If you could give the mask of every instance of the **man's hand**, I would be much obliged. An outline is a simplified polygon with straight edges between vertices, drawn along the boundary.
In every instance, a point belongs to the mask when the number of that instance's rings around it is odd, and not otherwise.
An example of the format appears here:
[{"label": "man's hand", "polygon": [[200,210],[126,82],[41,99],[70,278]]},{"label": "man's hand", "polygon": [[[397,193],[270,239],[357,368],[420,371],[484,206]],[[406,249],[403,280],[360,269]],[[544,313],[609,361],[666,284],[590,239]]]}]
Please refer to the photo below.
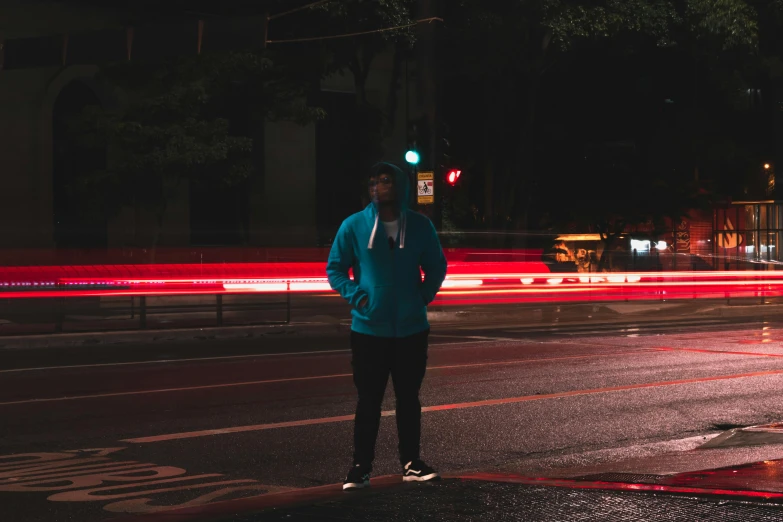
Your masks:
[{"label": "man's hand", "polygon": [[368,298],[366,297],[359,302],[358,307],[361,310],[365,309],[366,306],[368,302]]}]

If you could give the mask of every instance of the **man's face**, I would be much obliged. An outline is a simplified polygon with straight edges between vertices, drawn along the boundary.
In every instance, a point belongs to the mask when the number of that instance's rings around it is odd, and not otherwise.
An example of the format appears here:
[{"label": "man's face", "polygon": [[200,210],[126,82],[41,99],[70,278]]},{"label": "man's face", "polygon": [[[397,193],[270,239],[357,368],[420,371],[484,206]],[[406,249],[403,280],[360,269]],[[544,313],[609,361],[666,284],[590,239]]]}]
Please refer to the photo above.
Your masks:
[{"label": "man's face", "polygon": [[376,203],[390,203],[396,201],[396,190],[393,176],[390,174],[380,174],[377,176],[371,176],[368,181],[369,194],[372,201]]}]

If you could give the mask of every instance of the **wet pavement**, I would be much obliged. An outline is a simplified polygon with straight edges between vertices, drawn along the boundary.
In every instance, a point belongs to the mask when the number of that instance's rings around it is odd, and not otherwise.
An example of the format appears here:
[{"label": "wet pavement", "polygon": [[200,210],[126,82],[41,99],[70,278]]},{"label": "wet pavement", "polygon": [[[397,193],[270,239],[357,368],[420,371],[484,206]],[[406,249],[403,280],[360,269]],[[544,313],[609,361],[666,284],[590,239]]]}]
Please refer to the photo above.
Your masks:
[{"label": "wet pavement", "polygon": [[783,508],[779,506],[719,499],[668,495],[534,486],[506,483],[469,480],[450,480],[437,485],[401,487],[380,492],[341,498],[313,505],[285,508],[249,515],[226,518],[220,522],[259,522],[364,521],[387,522],[452,521],[456,522],[479,521],[575,522],[580,521],[612,522],[641,521],[658,522],[718,520],[726,522],[777,521],[783,517]]},{"label": "wet pavement", "polygon": [[174,510],[138,519],[116,519],[143,522],[229,522],[392,521],[396,522],[457,521],[528,521],[532,522],[613,521],[775,521],[783,519],[783,460],[776,460],[725,468],[660,476],[624,473],[606,473],[569,479],[524,476],[511,474],[472,474],[452,477],[447,475],[443,480],[421,484],[404,484],[397,475],[375,478],[371,489],[344,493],[338,485],[268,495],[215,505],[208,508]]},{"label": "wet pavement", "polygon": [[[339,484],[350,458],[351,422],[355,404],[346,334],[203,340],[0,352],[0,520],[93,522],[131,517],[141,521],[251,520],[282,514],[319,520],[326,516],[371,520],[363,510],[385,502],[387,520],[429,519],[547,520],[650,519],[671,514],[656,505],[671,500],[714,520],[733,520],[736,512],[745,520],[764,519],[782,495],[779,463],[783,460],[783,440],[779,427],[731,429],[783,421],[783,324],[761,318],[749,323],[562,328],[555,331],[535,331],[513,322],[491,325],[461,324],[435,325],[423,392],[424,458],[451,480],[412,487],[399,484],[393,397],[384,402],[373,490],[346,497]],[[410,511],[419,500],[431,502],[432,511]],[[605,504],[614,506],[612,513],[595,510]],[[377,499],[363,507],[364,497]]]}]

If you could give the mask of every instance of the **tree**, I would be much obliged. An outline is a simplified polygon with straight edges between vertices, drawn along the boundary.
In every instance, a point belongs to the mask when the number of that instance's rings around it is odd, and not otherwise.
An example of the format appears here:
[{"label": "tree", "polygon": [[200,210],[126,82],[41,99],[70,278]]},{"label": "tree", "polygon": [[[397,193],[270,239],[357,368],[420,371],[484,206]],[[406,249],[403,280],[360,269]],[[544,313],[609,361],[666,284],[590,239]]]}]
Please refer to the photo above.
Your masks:
[{"label": "tree", "polygon": [[[366,83],[373,60],[391,46],[400,44],[403,49],[411,47],[415,40],[412,30],[414,0],[388,0],[380,1],[358,0],[333,0],[313,8],[315,19],[319,21],[321,26],[328,28],[328,32],[320,43],[329,56],[329,68],[332,73],[348,69],[353,76],[357,97],[360,102],[367,103]],[[329,36],[354,34],[367,33],[345,38],[328,39]],[[385,30],[397,27],[401,29]]]},{"label": "tree", "polygon": [[[313,18],[318,26],[328,28],[328,33],[323,36],[335,35],[358,34],[351,37],[321,40],[317,45],[327,57],[327,73],[341,73],[350,71],[355,88],[357,127],[361,129],[362,143],[357,143],[357,149],[363,156],[359,163],[366,164],[378,160],[383,155],[382,142],[392,131],[397,123],[395,118],[398,105],[398,96],[403,70],[403,64],[415,42],[413,13],[416,0],[334,0],[313,8]],[[390,77],[386,100],[383,106],[371,103],[367,95],[367,80],[373,64],[378,56],[391,49],[394,53],[392,73]]]},{"label": "tree", "polygon": [[[118,110],[89,107],[74,125],[73,130],[85,142],[106,147],[111,155],[107,171],[87,173],[78,182],[79,189],[102,195],[94,200],[103,206],[108,217],[125,205],[132,205],[138,214],[144,207],[154,212],[156,227],[151,238],[139,237],[137,223],[137,244],[152,247],[153,255],[170,201],[184,181],[232,187],[245,182],[251,170],[252,134],[253,125],[268,119],[284,118],[307,122],[322,116],[319,110],[308,106],[303,102],[308,85],[304,77],[289,69],[277,66],[268,57],[250,52],[185,57],[156,63],[131,62],[104,67],[100,73],[102,80],[117,88],[122,101]],[[241,106],[248,119],[243,125],[229,118],[232,104]]]},{"label": "tree", "polygon": [[[173,192],[184,182],[236,187],[249,178],[253,130],[268,120],[294,120],[303,124],[326,117],[324,110],[309,106],[321,78],[327,75],[351,71],[356,91],[356,109],[351,116],[351,127],[356,129],[355,151],[362,156],[363,165],[378,160],[383,152],[381,143],[394,126],[403,57],[414,42],[411,29],[413,0],[333,0],[271,20],[267,50],[185,57],[160,63],[126,63],[104,67],[101,74],[107,83],[118,87],[124,102],[117,111],[94,109],[85,113],[74,129],[85,140],[111,150],[110,170],[87,174],[75,184],[79,190],[102,195],[93,199],[107,216],[117,212],[123,204],[154,211],[158,227],[151,239],[137,238],[138,243],[155,247]],[[385,108],[369,102],[365,84],[374,58],[391,47],[398,50]],[[228,0],[220,9],[235,16],[240,10],[251,9],[256,14],[270,11],[284,13],[292,6],[285,2],[269,2],[251,8],[233,0]],[[363,33],[357,36],[329,38],[350,33]],[[172,12],[186,8],[183,3],[177,3]]]},{"label": "tree", "polygon": [[[571,95],[579,92],[582,82],[593,79],[588,71],[582,71],[585,76],[569,75],[578,65],[577,60],[593,60],[610,56],[643,58],[644,54],[683,48],[690,53],[696,45],[706,54],[723,56],[730,52],[746,56],[757,47],[762,10],[773,11],[780,8],[780,1],[754,2],[738,0],[607,0],[603,1],[557,0],[486,2],[475,0],[464,0],[450,4],[451,10],[447,15],[450,53],[446,56],[452,76],[447,83],[451,87],[450,113],[462,108],[468,111],[452,118],[458,150],[477,149],[474,155],[465,159],[465,163],[476,163],[484,180],[484,200],[481,208],[489,227],[531,226],[529,214],[545,194],[550,180],[560,180],[562,188],[569,171],[552,169],[552,144],[573,136],[556,104],[563,101],[552,94]],[[565,77],[578,84],[569,90],[559,84]],[[573,168],[574,161],[560,161],[565,151],[559,150],[557,163]],[[481,100],[473,109],[463,101],[471,98]],[[648,170],[644,169],[635,169],[634,179]],[[578,156],[580,147],[575,142],[573,156]],[[612,201],[604,198],[601,204],[612,205]],[[461,121],[470,126],[456,129]],[[696,135],[691,133],[690,140],[696,142]]]}]

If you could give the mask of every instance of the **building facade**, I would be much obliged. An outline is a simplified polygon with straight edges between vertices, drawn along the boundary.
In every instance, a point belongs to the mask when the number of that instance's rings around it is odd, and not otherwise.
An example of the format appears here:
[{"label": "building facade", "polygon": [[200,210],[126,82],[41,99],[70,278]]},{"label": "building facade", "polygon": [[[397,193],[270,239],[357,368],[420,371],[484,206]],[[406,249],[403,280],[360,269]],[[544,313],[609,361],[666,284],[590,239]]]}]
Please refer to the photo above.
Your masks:
[{"label": "building facade", "polygon": [[[236,49],[256,45],[262,21],[257,17],[211,20],[192,19],[129,26],[119,14],[81,10],[55,3],[18,1],[10,7],[0,7],[0,12],[17,30],[0,32],[0,219],[0,249],[37,249],[44,252],[73,248],[110,249],[135,248],[151,244],[151,234],[159,233],[157,244],[162,247],[241,246],[317,246],[329,242],[341,219],[361,207],[361,170],[367,167],[354,162],[356,129],[346,119],[356,105],[355,81],[348,71],[324,78],[312,101],[326,109],[327,118],[304,126],[292,121],[268,121],[254,131],[253,172],[239,192],[219,194],[183,184],[172,197],[159,231],[151,211],[127,207],[105,222],[87,217],[73,218],[80,203],[67,193],[68,180],[82,169],[106,167],[107,151],[82,150],[68,138],[67,121],[85,105],[96,104],[106,108],[122,102],[95,79],[101,64],[121,60]],[[418,96],[415,61],[407,62],[404,76],[392,50],[375,58],[366,81],[366,98],[396,123],[383,138],[383,157],[402,160],[407,144],[408,123],[428,102]],[[93,244],[81,244],[72,238],[87,230]]]},{"label": "building facade", "polygon": [[733,270],[756,269],[776,269],[783,260],[780,250],[783,239],[783,201],[758,201],[736,202],[715,210],[713,227],[714,241],[715,269]]}]

